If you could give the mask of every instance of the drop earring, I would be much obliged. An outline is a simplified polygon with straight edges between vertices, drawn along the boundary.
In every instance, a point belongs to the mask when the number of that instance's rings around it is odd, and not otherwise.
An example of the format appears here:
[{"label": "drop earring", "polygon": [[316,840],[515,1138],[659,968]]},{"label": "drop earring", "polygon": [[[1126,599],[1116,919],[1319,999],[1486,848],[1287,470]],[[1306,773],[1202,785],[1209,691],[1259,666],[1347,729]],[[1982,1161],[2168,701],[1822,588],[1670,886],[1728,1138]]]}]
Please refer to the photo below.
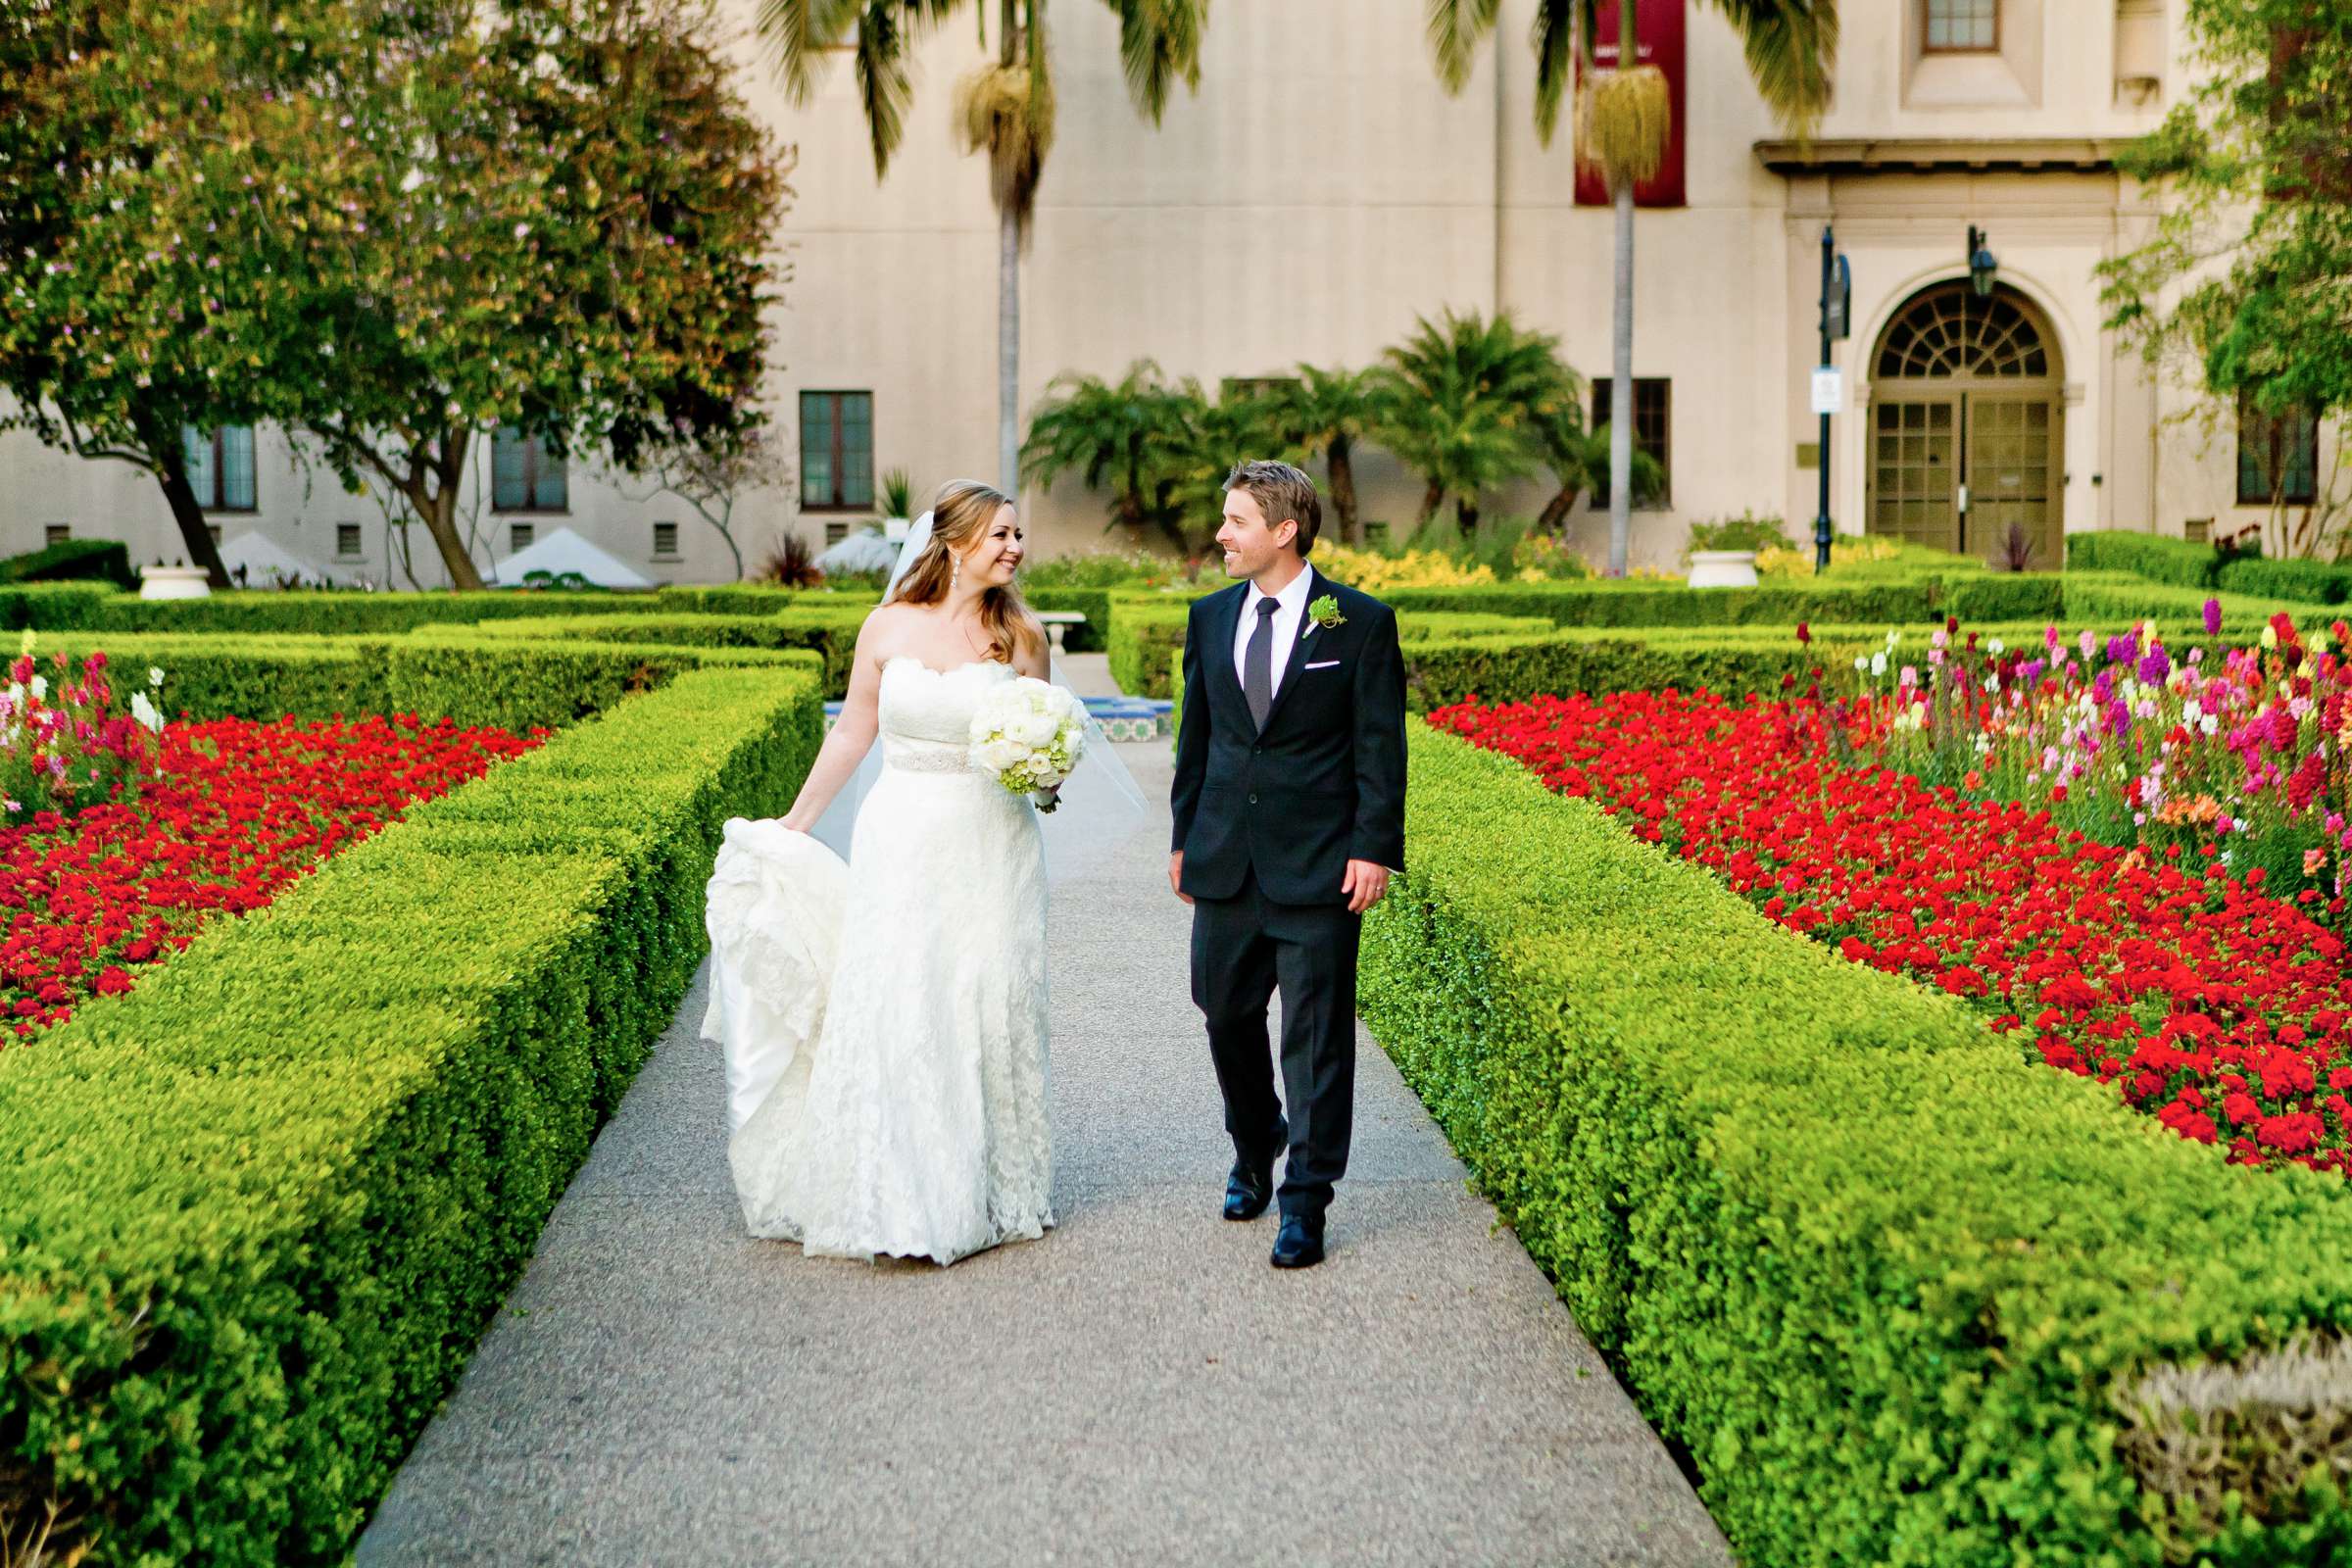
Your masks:
[{"label": "drop earring", "polygon": [[951,590],[959,585],[960,567],[959,558],[951,556]]}]

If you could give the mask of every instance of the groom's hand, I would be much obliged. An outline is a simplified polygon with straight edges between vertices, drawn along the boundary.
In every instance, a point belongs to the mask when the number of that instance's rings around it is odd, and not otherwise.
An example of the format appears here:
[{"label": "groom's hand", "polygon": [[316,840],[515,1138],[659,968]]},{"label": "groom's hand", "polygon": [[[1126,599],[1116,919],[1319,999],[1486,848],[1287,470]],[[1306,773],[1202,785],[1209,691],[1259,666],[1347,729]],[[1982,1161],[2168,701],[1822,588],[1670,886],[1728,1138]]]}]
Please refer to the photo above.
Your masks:
[{"label": "groom's hand", "polygon": [[1349,859],[1347,863],[1342,891],[1348,896],[1348,912],[1359,915],[1365,912],[1384,896],[1391,875],[1387,868],[1367,860]]},{"label": "groom's hand", "polygon": [[1172,889],[1181,902],[1189,906],[1194,903],[1193,898],[1182,891],[1181,882],[1184,855],[1181,850],[1171,853],[1169,868],[1169,878]]}]

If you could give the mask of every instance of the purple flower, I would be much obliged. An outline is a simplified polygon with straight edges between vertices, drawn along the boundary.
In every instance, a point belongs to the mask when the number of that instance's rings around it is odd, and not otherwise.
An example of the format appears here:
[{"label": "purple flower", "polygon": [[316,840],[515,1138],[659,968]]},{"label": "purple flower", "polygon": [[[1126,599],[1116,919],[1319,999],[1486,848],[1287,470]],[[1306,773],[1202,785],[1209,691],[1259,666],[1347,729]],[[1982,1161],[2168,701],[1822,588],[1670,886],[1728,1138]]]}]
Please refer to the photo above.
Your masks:
[{"label": "purple flower", "polygon": [[2025,662],[2018,667],[2017,674],[2019,680],[2029,688],[2036,687],[2046,667],[2042,660],[2033,660]]},{"label": "purple flower", "polygon": [[2161,687],[2171,671],[2172,665],[2168,655],[2161,645],[2152,645],[2138,664],[2138,675],[2146,685]]},{"label": "purple flower", "polygon": [[2092,682],[2092,693],[2097,705],[2104,707],[2113,701],[2113,678],[2111,670],[2101,669]]},{"label": "purple flower", "polygon": [[2111,703],[2105,714],[2107,725],[2111,732],[2119,737],[2127,733],[2131,724],[2131,713],[2128,706],[2118,699]]},{"label": "purple flower", "polygon": [[2112,663],[2125,663],[2135,660],[2137,655],[2137,637],[2132,633],[2118,633],[2107,641],[2107,657]]},{"label": "purple flower", "polygon": [[2222,624],[2222,612],[2218,599],[2209,597],[2204,603],[2202,608],[2204,627],[2209,635],[2219,634]]}]

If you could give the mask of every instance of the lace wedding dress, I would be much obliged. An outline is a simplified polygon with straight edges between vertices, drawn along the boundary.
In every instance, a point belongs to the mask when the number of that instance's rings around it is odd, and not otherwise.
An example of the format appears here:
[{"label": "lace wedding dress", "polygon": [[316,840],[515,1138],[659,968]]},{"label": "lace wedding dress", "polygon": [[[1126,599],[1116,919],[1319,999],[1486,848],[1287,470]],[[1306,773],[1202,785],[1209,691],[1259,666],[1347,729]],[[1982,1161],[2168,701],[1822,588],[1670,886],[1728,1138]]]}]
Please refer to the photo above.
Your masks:
[{"label": "lace wedding dress", "polygon": [[710,886],[707,922],[713,949],[711,999],[701,1031],[726,1049],[733,1124],[729,1155],[745,1218],[753,1235],[799,1241],[809,1254],[924,1256],[944,1264],[1007,1240],[1037,1238],[1052,1224],[1045,943],[1047,906],[1040,829],[1033,808],[968,763],[967,727],[985,689],[1014,675],[1008,664],[971,663],[947,672],[899,657],[880,675],[879,725],[885,764],[858,810],[848,866],[820,842],[772,822],[729,819]]}]

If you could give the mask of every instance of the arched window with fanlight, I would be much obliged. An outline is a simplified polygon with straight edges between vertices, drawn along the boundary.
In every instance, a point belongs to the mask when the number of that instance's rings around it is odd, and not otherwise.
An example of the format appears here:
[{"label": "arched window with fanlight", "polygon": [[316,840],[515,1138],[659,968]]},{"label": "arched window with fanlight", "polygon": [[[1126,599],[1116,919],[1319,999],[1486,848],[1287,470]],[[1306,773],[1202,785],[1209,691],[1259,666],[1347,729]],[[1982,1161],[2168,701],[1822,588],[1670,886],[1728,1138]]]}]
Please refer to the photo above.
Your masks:
[{"label": "arched window with fanlight", "polygon": [[1867,525],[1871,531],[1940,549],[2049,569],[2061,564],[2063,375],[2058,343],[2046,320],[2025,296],[2004,285],[1981,297],[1964,278],[1923,288],[1897,310],[1881,334],[1871,356]]}]

